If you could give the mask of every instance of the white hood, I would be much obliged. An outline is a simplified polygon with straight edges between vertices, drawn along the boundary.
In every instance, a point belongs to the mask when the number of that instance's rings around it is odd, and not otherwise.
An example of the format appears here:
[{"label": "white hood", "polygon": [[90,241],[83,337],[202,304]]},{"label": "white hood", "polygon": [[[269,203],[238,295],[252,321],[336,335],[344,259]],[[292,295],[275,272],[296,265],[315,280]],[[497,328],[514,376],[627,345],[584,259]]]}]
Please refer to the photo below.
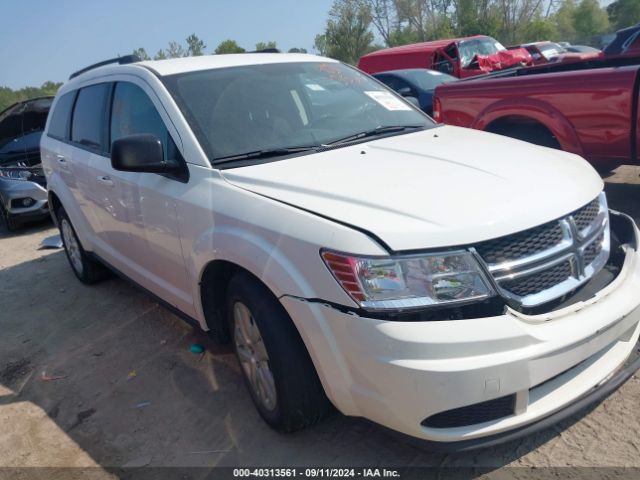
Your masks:
[{"label": "white hood", "polygon": [[603,189],[603,181],[589,164],[578,156],[475,130],[445,126],[430,130],[380,139],[368,143],[252,166],[223,171],[224,178],[236,186],[366,230],[376,235],[395,251],[464,245],[513,233],[556,219],[588,203]]}]

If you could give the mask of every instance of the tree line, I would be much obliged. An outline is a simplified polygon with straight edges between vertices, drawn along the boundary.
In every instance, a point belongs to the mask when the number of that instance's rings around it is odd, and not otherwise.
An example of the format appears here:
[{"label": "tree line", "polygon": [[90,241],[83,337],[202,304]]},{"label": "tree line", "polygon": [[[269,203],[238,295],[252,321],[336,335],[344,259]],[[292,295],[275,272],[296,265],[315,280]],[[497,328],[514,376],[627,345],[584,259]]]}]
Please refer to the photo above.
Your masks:
[{"label": "tree line", "polygon": [[[540,40],[566,41],[598,46],[599,36],[640,22],[640,0],[616,0],[603,9],[597,0],[334,0],[324,31],[315,37],[314,48],[317,53],[353,64],[364,54],[382,48],[436,39],[481,34],[492,36],[507,46]],[[188,36],[183,43],[172,41],[152,56],[142,46],[131,52],[144,60],[215,54],[243,53],[247,50],[232,39],[222,40],[211,52],[203,42],[195,33]],[[40,87],[26,87],[16,90],[0,86],[0,111],[16,102],[44,95],[54,95],[62,84],[48,81]],[[275,40],[255,43],[254,51],[278,48]],[[306,53],[305,48],[290,48],[287,52]]]},{"label": "tree line", "polygon": [[55,95],[58,89],[62,86],[62,82],[55,82],[47,81],[40,87],[25,87],[18,90],[14,90],[8,87],[0,86],[0,113],[4,110],[15,103],[34,98],[44,96]]},{"label": "tree line", "polygon": [[[207,47],[204,42],[195,33],[186,38],[184,45],[174,41],[168,43],[168,47],[160,50],[152,57],[146,52],[145,48],[141,47],[134,50],[133,54],[138,56],[141,60],[158,60],[191,56],[205,55]],[[211,53],[214,54],[224,54],[243,53],[247,51],[234,40],[228,39],[219,43]],[[256,42],[254,51],[258,51],[272,49],[277,49],[276,41]],[[294,47],[288,50],[289,53],[307,53],[307,49]]]},{"label": "tree line", "polygon": [[377,49],[437,39],[483,34],[491,36],[508,46],[541,40],[565,41],[602,47],[600,41],[603,35],[640,22],[640,0],[616,0],[604,9],[597,0],[335,0],[331,9],[325,31],[315,37],[315,49],[320,53],[355,65],[360,56]]}]

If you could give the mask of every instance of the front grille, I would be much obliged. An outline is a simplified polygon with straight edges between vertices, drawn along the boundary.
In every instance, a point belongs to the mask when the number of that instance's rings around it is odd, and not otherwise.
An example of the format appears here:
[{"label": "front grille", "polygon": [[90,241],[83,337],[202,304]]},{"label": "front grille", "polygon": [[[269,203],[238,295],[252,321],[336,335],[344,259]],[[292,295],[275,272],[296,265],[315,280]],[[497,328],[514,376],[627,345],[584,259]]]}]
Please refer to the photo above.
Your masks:
[{"label": "front grille", "polygon": [[[475,248],[498,285],[502,294],[525,307],[537,306],[566,294],[591,278],[604,265],[609,252],[609,231],[606,198],[603,192],[595,199],[571,214],[558,220],[517,233],[478,244]],[[594,266],[586,271],[585,267]]]},{"label": "front grille", "polygon": [[601,233],[594,241],[585,248],[584,255],[584,262],[585,266],[592,264],[602,250],[602,246],[604,241],[604,233]]},{"label": "front grille", "polygon": [[555,266],[538,273],[511,280],[501,281],[501,287],[521,297],[528,295],[537,294],[553,287],[566,280],[572,276],[572,271],[571,262],[567,260]]},{"label": "front grille", "polygon": [[514,414],[515,395],[510,395],[504,397],[446,411],[431,416],[421,422],[421,425],[432,428],[452,428],[473,425],[506,417]]},{"label": "front grille", "polygon": [[519,233],[484,242],[476,246],[476,250],[488,264],[498,264],[524,258],[551,248],[561,242],[563,235],[562,229],[559,222],[555,221]]},{"label": "front grille", "polygon": [[573,213],[573,218],[575,222],[577,228],[580,232],[586,229],[592,225],[596,218],[598,214],[600,209],[600,205],[597,197],[591,202],[584,207]]}]

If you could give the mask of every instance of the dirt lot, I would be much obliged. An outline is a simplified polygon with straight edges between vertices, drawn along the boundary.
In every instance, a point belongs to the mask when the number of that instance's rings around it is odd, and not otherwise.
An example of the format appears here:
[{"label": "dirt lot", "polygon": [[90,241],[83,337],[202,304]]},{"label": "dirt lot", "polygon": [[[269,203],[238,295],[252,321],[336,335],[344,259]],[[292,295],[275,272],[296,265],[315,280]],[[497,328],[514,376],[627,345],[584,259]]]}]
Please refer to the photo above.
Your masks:
[{"label": "dirt lot", "polygon": [[[334,414],[315,428],[289,435],[276,434],[262,422],[252,405],[232,351],[213,346],[204,334],[194,330],[123,280],[114,278],[90,288],[75,280],[62,250],[37,250],[42,239],[57,233],[50,224],[40,224],[15,234],[0,233],[0,467],[43,466],[100,467],[94,471],[107,478],[119,474],[121,466],[314,465],[476,466],[492,470],[505,466],[593,466],[640,467],[640,380],[635,376],[601,405],[555,427],[517,443],[466,454],[448,455],[432,454],[364,420]],[[606,180],[611,205],[640,219],[640,168],[623,167]],[[200,356],[190,352],[189,346],[196,341],[204,344],[208,350]]]}]

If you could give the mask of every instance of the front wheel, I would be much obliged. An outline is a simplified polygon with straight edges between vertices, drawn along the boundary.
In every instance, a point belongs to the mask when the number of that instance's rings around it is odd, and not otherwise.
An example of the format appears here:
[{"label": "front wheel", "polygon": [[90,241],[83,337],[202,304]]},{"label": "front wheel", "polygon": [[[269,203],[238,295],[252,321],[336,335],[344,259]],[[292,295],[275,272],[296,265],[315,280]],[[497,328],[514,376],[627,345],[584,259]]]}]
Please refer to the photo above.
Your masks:
[{"label": "front wheel", "polygon": [[283,307],[265,287],[248,274],[239,273],[232,278],[227,291],[227,308],[234,346],[241,368],[252,398],[262,418],[274,428],[287,432],[294,431],[316,423],[329,411],[330,405],[302,339]]},{"label": "front wheel", "polygon": [[2,204],[0,199],[0,217],[6,228],[8,232],[12,232],[16,231],[19,227],[19,223],[15,219],[6,209],[4,205]]}]

